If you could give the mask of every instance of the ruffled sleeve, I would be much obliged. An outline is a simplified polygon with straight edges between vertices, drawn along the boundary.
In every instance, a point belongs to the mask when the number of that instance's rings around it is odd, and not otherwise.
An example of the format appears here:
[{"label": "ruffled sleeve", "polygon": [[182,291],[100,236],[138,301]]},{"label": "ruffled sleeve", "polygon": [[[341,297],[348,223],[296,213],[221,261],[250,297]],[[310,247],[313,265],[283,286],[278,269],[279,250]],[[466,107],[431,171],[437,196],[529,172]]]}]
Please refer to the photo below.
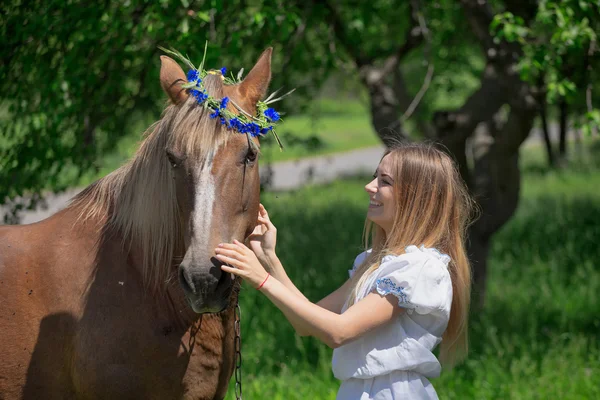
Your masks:
[{"label": "ruffled sleeve", "polygon": [[407,309],[410,314],[414,311],[420,314],[426,314],[437,312],[449,313],[452,297],[452,286],[447,267],[450,257],[434,249],[412,246],[408,246],[405,254],[398,256],[388,256],[384,257],[380,266],[372,289],[384,297],[391,294],[396,297],[400,306]]},{"label": "ruffled sleeve", "polygon": [[357,269],[364,261],[368,255],[371,251],[370,249],[368,250],[363,252],[358,255],[355,259],[352,269],[348,270],[349,277],[352,278],[354,274]]}]

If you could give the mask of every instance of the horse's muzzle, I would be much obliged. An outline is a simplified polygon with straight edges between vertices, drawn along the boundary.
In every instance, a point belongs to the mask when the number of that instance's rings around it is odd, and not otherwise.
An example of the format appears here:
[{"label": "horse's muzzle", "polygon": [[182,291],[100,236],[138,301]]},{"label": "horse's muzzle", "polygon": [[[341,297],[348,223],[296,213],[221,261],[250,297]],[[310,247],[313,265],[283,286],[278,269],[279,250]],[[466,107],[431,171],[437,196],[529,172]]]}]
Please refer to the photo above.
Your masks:
[{"label": "horse's muzzle", "polygon": [[220,264],[215,265],[215,260],[211,260],[212,264],[208,267],[199,267],[190,265],[184,262],[179,267],[179,282],[192,309],[197,313],[215,313],[223,311],[229,305],[229,299],[232,289],[234,280],[230,274],[224,273],[220,270]]}]

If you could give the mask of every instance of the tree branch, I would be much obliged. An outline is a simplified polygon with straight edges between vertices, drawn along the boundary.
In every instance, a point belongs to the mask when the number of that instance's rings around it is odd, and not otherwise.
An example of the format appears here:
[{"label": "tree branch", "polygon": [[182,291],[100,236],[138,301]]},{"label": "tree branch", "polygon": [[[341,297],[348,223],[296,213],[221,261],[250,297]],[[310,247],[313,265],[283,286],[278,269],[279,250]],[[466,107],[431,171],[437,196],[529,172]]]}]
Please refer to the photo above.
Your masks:
[{"label": "tree branch", "polygon": [[318,4],[322,4],[326,9],[328,11],[329,19],[336,37],[349,54],[355,61],[358,67],[360,67],[372,63],[373,60],[365,55],[363,51],[356,47],[354,41],[351,39],[339,14],[335,7],[328,1],[319,1]]},{"label": "tree branch", "polygon": [[488,61],[501,64],[504,70],[508,70],[505,66],[514,64],[518,60],[521,50],[518,44],[508,42],[503,40],[498,43],[494,43],[494,38],[490,32],[490,27],[494,14],[492,9],[486,0],[461,0],[462,8],[476,38],[477,38]]},{"label": "tree branch", "polygon": [[484,121],[491,120],[497,111],[507,100],[506,91],[498,75],[496,67],[489,62],[484,69],[481,78],[481,85],[465,102],[459,109],[454,111],[438,112],[434,115],[434,122],[437,131],[441,134],[440,138],[445,142],[456,141],[461,142],[471,135],[478,124]]},{"label": "tree branch", "polygon": [[434,66],[432,62],[431,49],[432,46],[430,33],[427,27],[425,19],[419,8],[418,0],[411,0],[410,4],[413,11],[413,19],[417,18],[419,25],[421,34],[420,37],[425,39],[426,43],[424,50],[425,63],[428,67],[422,86],[410,104],[406,109],[400,120],[402,122],[406,121],[416,109],[428,89],[432,79],[434,71]]},{"label": "tree branch", "polygon": [[[405,56],[422,43],[424,35],[427,33],[419,23],[419,14],[417,0],[413,0],[410,4],[411,12],[411,21],[406,31],[404,43],[391,55],[387,57],[380,69],[381,74],[377,74],[376,79],[382,79],[394,70]],[[368,56],[354,43],[346,29],[343,21],[335,7],[328,1],[318,2],[323,5],[329,13],[329,21],[333,29],[335,36],[346,51],[353,59],[359,69],[363,67],[375,63],[373,57]],[[375,78],[375,75],[370,76]]]},{"label": "tree branch", "polygon": [[[591,41],[587,54],[586,61],[587,66],[585,72],[587,76],[588,80],[586,91],[586,105],[588,113],[593,111],[592,94],[593,87],[592,78],[592,66],[591,59],[595,51],[596,43],[595,41]],[[591,131],[594,137],[597,135],[597,127],[595,123],[591,126]]]},{"label": "tree branch", "polygon": [[288,48],[285,55],[282,65],[281,70],[286,71],[290,64],[293,57],[293,51],[301,40],[305,35],[307,25],[307,21],[310,21],[312,11],[313,7],[312,4],[309,4],[305,13],[304,19],[300,21],[300,23],[297,27],[288,43]]},{"label": "tree branch", "polygon": [[430,35],[423,17],[419,8],[418,0],[411,0],[409,4],[411,11],[411,20],[410,24],[407,28],[404,37],[405,39],[403,44],[391,55],[386,59],[381,70],[382,74],[382,78],[389,74],[397,68],[400,61],[421,44],[425,38],[430,42]]}]

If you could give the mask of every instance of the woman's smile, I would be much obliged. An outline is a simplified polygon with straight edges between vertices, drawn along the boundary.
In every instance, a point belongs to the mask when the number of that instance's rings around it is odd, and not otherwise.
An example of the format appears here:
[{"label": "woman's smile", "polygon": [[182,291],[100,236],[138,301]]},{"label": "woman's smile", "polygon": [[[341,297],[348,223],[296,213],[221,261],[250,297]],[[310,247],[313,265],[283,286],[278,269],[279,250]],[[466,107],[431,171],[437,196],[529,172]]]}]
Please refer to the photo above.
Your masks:
[{"label": "woman's smile", "polygon": [[377,200],[371,199],[370,199],[369,206],[369,208],[377,208],[382,206],[384,204],[376,201]]}]

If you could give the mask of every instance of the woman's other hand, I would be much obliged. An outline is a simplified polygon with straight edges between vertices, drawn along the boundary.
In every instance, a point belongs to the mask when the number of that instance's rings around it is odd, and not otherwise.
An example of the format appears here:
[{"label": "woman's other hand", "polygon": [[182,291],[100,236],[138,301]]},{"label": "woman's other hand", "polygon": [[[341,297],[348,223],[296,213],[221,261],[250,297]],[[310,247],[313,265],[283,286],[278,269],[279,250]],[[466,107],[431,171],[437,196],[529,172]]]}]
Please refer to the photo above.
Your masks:
[{"label": "woman's other hand", "polygon": [[248,238],[246,242],[248,246],[254,253],[265,267],[270,264],[268,258],[275,256],[277,230],[270,219],[267,211],[264,206],[260,203],[259,208],[258,223],[254,230]]}]

